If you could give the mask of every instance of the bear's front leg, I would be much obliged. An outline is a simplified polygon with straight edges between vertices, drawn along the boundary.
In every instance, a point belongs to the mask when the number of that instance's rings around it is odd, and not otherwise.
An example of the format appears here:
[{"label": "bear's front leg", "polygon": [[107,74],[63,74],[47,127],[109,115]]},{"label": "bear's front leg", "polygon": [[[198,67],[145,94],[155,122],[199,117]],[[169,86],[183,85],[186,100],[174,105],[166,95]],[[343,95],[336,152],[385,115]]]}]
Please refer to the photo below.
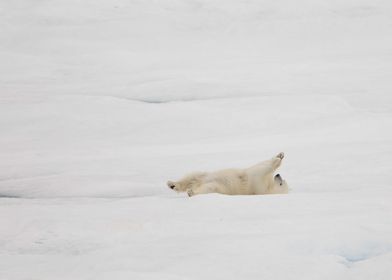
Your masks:
[{"label": "bear's front leg", "polygon": [[275,156],[277,157],[275,158],[280,158],[282,160],[284,158],[284,154],[285,153],[281,152]]},{"label": "bear's front leg", "polygon": [[268,172],[273,172],[277,169],[278,169],[281,164],[284,157],[284,153],[280,153],[278,154],[269,160],[268,160],[265,162],[267,169]]},{"label": "bear's front leg", "polygon": [[281,152],[278,154],[270,160],[269,165],[270,171],[274,172],[274,171],[280,167],[283,157],[284,159],[284,154],[285,153]]}]

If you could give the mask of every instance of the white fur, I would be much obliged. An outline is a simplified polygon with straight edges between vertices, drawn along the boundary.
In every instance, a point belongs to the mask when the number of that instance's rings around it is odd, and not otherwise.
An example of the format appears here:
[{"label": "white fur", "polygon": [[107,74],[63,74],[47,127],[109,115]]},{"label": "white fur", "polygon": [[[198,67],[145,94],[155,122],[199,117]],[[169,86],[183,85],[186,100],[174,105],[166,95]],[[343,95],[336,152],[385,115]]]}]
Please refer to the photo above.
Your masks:
[{"label": "white fur", "polygon": [[283,193],[288,193],[288,184],[278,176],[273,177],[274,173],[281,164],[284,154],[280,153],[269,160],[264,161],[251,167],[243,169],[227,169],[214,172],[197,172],[189,174],[180,180],[175,182],[170,181],[166,182],[169,187],[178,192],[187,192],[189,196],[208,193],[218,193],[232,195],[272,194]]}]

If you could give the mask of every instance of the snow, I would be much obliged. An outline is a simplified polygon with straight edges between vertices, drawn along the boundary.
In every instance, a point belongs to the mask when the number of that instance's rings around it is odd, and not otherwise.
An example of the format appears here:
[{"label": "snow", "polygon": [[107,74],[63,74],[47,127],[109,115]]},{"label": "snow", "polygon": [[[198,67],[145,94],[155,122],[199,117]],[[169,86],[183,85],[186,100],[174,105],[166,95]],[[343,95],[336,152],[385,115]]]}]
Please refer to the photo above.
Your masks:
[{"label": "snow", "polygon": [[[73,1],[55,0],[51,1],[3,0],[0,5],[0,221],[0,279],[349,279],[392,279],[392,190],[391,181],[392,131],[392,81],[392,6],[389,1],[230,1],[168,1]],[[279,172],[292,189],[288,195],[249,196],[228,196],[213,194],[191,197],[173,193],[164,183],[195,170],[207,171],[231,167],[246,167],[268,158],[283,150],[286,156]]]}]

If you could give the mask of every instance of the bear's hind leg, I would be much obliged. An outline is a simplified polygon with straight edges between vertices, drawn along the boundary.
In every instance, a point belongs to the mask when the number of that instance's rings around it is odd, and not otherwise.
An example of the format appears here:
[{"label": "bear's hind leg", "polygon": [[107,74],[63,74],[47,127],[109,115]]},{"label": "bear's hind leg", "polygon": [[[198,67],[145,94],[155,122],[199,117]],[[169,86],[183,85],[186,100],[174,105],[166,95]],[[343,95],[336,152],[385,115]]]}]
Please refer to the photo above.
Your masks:
[{"label": "bear's hind leg", "polygon": [[215,193],[219,192],[220,186],[218,183],[205,183],[196,188],[192,188],[187,191],[187,193],[189,197],[200,194]]}]

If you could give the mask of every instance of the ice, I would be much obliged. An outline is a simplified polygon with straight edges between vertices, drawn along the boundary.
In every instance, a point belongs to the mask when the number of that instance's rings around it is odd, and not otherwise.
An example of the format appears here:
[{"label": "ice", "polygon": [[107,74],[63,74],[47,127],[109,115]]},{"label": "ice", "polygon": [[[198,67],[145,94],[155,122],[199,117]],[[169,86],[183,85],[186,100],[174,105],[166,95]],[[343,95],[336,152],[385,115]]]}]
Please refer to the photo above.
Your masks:
[{"label": "ice", "polygon": [[[0,6],[0,279],[346,279],[392,279],[392,208],[391,204],[392,108],[392,52],[392,7],[389,1],[222,1],[168,1],[62,1],[2,0]],[[247,167],[281,152],[286,155],[279,172],[291,188],[289,195],[247,196],[202,195],[189,198],[167,188],[166,181],[178,178],[191,171],[209,171],[232,167]]]}]

